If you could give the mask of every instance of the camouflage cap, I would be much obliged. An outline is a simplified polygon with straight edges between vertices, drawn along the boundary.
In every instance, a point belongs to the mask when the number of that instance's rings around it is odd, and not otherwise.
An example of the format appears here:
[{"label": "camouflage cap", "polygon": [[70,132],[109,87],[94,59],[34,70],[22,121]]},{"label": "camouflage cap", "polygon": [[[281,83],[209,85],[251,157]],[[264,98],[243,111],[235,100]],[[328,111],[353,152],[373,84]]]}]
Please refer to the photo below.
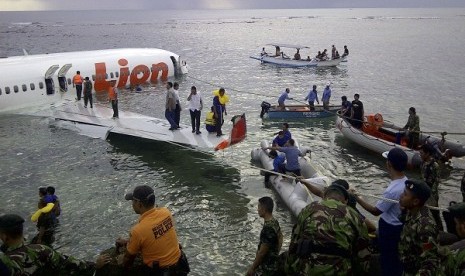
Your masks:
[{"label": "camouflage cap", "polygon": [[448,209],[450,211],[451,215],[457,218],[461,219],[465,219],[465,202],[460,202],[462,203],[457,203],[450,206]]},{"label": "camouflage cap", "polygon": [[23,224],[25,220],[21,217],[19,215],[11,214],[7,214],[0,216],[0,230],[8,230],[19,226]]},{"label": "camouflage cap", "polygon": [[405,181],[406,188],[412,192],[415,196],[423,202],[425,202],[431,195],[431,190],[429,186],[424,182],[420,180],[412,179],[410,179]]},{"label": "camouflage cap", "polygon": [[347,190],[342,186],[338,184],[332,183],[334,184],[332,184],[326,188],[326,191],[335,191],[344,196],[346,200],[349,198],[349,195]]}]

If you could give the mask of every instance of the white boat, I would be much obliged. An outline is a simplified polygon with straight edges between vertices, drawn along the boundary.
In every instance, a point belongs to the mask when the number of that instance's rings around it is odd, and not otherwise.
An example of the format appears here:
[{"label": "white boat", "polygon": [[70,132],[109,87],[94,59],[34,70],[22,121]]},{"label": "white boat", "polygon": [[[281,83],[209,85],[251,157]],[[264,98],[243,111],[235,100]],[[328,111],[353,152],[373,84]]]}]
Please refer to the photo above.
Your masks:
[{"label": "white boat", "polygon": [[[257,56],[250,56],[250,58],[258,60],[262,63],[274,64],[274,65],[286,67],[333,67],[338,65],[344,60],[341,58],[336,59],[320,60],[315,58],[311,58],[300,53],[301,57],[300,59],[294,59],[294,54],[291,56],[286,55],[283,51],[279,50],[279,55],[264,54],[264,53]],[[282,44],[275,43],[273,44],[266,44],[275,47],[278,49],[284,48],[288,48],[295,49],[296,52],[302,49],[309,49],[309,47],[300,45]]]},{"label": "white boat", "polygon": [[[399,131],[400,127],[388,122],[384,121],[381,114],[378,113],[365,116],[365,122],[362,128],[358,129],[352,126],[349,121],[345,118],[338,116],[336,120],[336,126],[345,137],[354,142],[362,146],[380,154],[395,147],[400,148],[405,151],[408,157],[408,163],[410,167],[419,167],[421,163],[421,159],[418,151],[411,149],[407,147],[408,138],[403,133],[403,131]],[[465,146],[458,142],[448,141],[441,138],[428,135],[421,133],[419,141],[421,145],[427,140],[431,144],[440,143],[442,148],[449,149],[451,156],[456,157],[460,157],[465,156]]]},{"label": "white boat", "polygon": [[[280,175],[272,175],[269,180],[272,186],[295,216],[297,216],[303,208],[313,201],[319,198],[314,195],[311,194],[305,186],[299,182],[295,183],[295,181],[289,178],[286,178]],[[326,186],[328,185],[328,178],[324,177],[312,164],[309,157],[305,156],[306,157],[299,157],[299,162],[301,169],[302,176],[315,184]],[[269,150],[262,150],[270,145],[267,140],[261,141],[261,147],[252,150],[251,155],[253,161],[260,162],[264,169],[271,171],[273,170],[273,160],[268,156]],[[308,150],[304,148],[300,148],[302,152],[307,152]]]}]

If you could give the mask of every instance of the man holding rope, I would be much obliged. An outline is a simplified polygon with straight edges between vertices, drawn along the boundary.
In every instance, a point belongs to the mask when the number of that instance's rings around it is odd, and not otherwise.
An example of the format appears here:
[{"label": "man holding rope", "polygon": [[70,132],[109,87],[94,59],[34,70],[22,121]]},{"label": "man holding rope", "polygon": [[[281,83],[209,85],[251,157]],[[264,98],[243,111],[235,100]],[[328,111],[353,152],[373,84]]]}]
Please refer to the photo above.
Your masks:
[{"label": "man holding rope", "polygon": [[[374,206],[364,200],[360,196],[356,195],[357,201],[363,208],[375,216],[381,215],[378,226],[378,236],[380,256],[380,260],[382,275],[386,275],[393,276],[402,275],[403,269],[399,258],[398,245],[403,226],[402,222],[398,219],[401,214],[399,202],[395,203],[387,201],[381,200]],[[404,190],[406,178],[404,171],[407,166],[408,156],[401,148],[393,148],[386,155],[386,151],[383,155],[387,159],[386,166],[391,179],[389,186],[383,193],[383,198],[386,198],[398,201]]]}]

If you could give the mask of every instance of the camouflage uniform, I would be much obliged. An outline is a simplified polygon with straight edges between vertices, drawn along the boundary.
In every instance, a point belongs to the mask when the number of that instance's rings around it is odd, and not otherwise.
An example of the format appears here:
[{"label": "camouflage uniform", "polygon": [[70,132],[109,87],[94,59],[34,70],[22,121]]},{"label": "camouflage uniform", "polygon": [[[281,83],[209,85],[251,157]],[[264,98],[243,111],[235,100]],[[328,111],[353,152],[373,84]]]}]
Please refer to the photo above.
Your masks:
[{"label": "camouflage uniform", "polygon": [[297,223],[294,227],[289,248],[289,256],[286,262],[285,268],[288,275],[363,275],[368,271],[370,258],[368,231],[360,216],[350,207],[341,202],[331,199],[327,199],[320,202],[313,202],[307,206],[300,212]]},{"label": "camouflage uniform", "polygon": [[427,207],[423,206],[416,214],[407,214],[406,220],[401,235],[401,239],[399,243],[399,253],[400,259],[404,266],[404,275],[435,275],[439,263],[439,259],[437,243],[438,229],[430,212]]},{"label": "camouflage uniform", "polygon": [[19,273],[19,268],[15,262],[14,262],[5,255],[4,254],[0,252],[0,275],[2,276],[15,275]]},{"label": "camouflage uniform", "polygon": [[72,257],[62,255],[49,247],[44,245],[35,244],[27,245],[22,244],[15,248],[7,248],[3,245],[1,249],[9,260],[6,264],[9,269],[13,272],[12,275],[21,275],[23,276],[34,275],[93,275],[95,269],[93,263],[89,263],[77,260]]},{"label": "camouflage uniform", "polygon": [[258,268],[257,268],[256,272],[263,276],[276,275],[279,268],[279,237],[282,235],[279,223],[274,217],[270,220],[265,222],[260,234],[260,242],[257,249],[259,249],[262,244],[267,244],[269,247],[269,251],[264,257],[262,262]]},{"label": "camouflage uniform", "polygon": [[462,246],[462,248],[452,250],[448,248],[450,247],[445,247],[440,249],[441,261],[441,270],[439,275],[452,276],[465,276],[465,246]]},{"label": "camouflage uniform", "polygon": [[[428,205],[437,207],[439,198],[438,188],[440,179],[439,176],[439,165],[433,157],[429,162],[424,162],[421,166],[421,174],[424,181],[431,189],[431,195],[425,204]],[[440,216],[440,212],[437,210],[429,210],[432,214],[437,226],[438,226],[438,230],[443,230],[441,217]]]}]

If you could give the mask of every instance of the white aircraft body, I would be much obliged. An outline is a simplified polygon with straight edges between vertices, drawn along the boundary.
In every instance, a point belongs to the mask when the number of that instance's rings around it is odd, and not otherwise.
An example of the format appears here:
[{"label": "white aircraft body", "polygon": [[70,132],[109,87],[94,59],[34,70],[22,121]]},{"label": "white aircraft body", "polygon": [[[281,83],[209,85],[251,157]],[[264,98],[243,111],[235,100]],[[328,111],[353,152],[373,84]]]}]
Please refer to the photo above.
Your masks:
[{"label": "white aircraft body", "polygon": [[206,132],[199,135],[192,134],[189,126],[182,126],[180,130],[170,131],[167,121],[130,112],[119,111],[119,119],[112,119],[112,109],[101,105],[95,105],[93,109],[85,108],[82,101],[75,101],[76,93],[72,85],[72,78],[79,70],[82,77],[88,76],[93,84],[93,88],[96,93],[107,93],[111,80],[117,80],[117,87],[136,86],[143,83],[164,81],[171,77],[187,73],[188,69],[185,61],[181,60],[179,56],[171,52],[159,49],[147,48],[127,48],[125,49],[115,49],[34,55],[29,55],[0,58],[0,113],[13,113],[49,117],[65,122],[72,126],[81,134],[105,139],[112,133],[127,135],[151,140],[164,141],[204,148],[212,148],[219,143],[224,142],[224,138]]}]

